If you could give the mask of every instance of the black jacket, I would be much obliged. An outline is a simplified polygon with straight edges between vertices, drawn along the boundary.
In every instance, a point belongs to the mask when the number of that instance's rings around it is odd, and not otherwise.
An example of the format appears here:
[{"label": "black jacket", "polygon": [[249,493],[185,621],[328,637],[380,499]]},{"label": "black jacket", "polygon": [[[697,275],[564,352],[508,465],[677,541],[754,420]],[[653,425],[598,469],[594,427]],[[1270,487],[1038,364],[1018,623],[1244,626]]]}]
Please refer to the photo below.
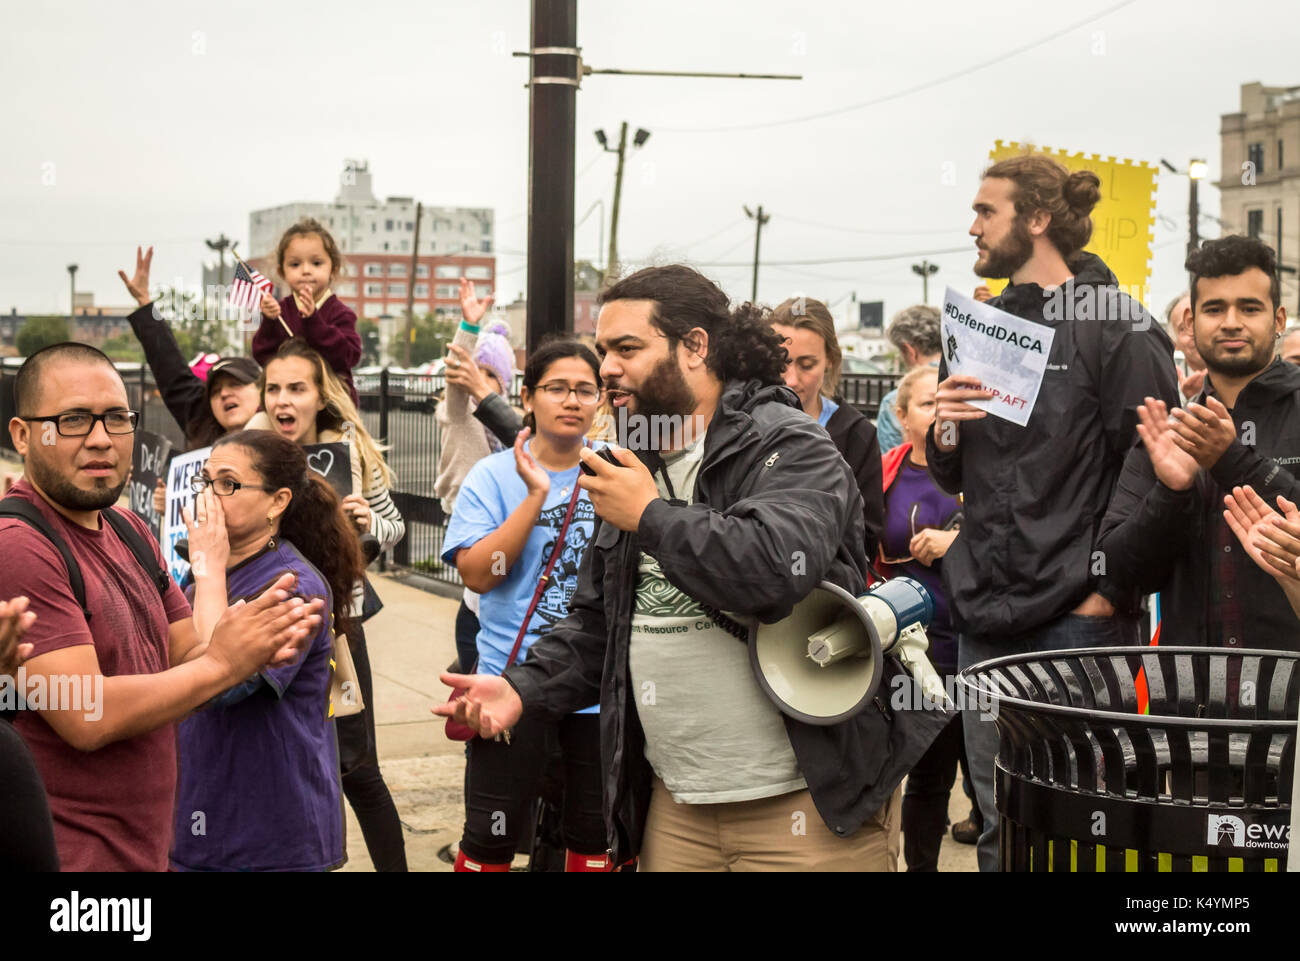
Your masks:
[{"label": "black jacket", "polygon": [[[136,336],[140,343],[164,403],[185,436],[187,446],[192,449],[207,446],[216,438],[191,436],[191,429],[197,422],[196,417],[209,407],[209,400],[206,385],[191,369],[183,356],[167,321],[154,316],[152,303],[141,307],[129,315],[128,319]],[[216,437],[222,433],[218,427]]]},{"label": "black jacket", "polygon": [[[629,672],[630,634],[641,550],[654,557],[672,584],[702,604],[769,623],[781,619],[824,578],[856,594],[864,588],[863,520],[859,494],[845,462],[822,429],[799,408],[796,396],[786,388],[751,382],[728,382],[707,433],[692,504],[678,507],[657,499],[645,509],[638,533],[625,533],[598,520],[593,542],[583,558],[569,616],[533,645],[525,661],[504,672],[529,713],[556,719],[599,700],[606,825],[614,858],[619,863],[640,850],[652,779]],[[890,699],[884,686],[879,705],[838,726],[814,727],[783,716],[788,737],[819,814],[838,836],[852,835],[880,808],[949,718],[936,711],[901,711],[909,723],[890,723],[882,704]]]},{"label": "black jacket", "polygon": [[868,560],[875,561],[884,526],[883,476],[881,454],[874,425],[855,408],[842,402],[829,419],[825,429],[847,463],[855,479],[863,501],[864,547]]},{"label": "black jacket", "polygon": [[[1122,608],[1132,609],[1135,600],[1108,582],[1094,556],[1099,529],[1126,454],[1136,440],[1136,407],[1149,395],[1175,406],[1178,393],[1170,339],[1142,306],[1117,289],[1115,277],[1098,257],[1086,253],[1070,263],[1076,277],[1053,294],[1034,284],[1010,285],[990,304],[1019,317],[1052,327],[1055,331],[1041,388],[1028,423],[1024,428],[994,416],[960,423],[957,450],[945,453],[935,447],[933,426],[926,439],[930,474],[945,491],[964,494],[964,525],[944,559],[943,577],[957,628],[977,634],[1006,635],[1034,629],[1069,612],[1095,590]],[[948,377],[946,360],[941,360],[939,381]]]},{"label": "black jacket", "polygon": [[[1278,494],[1300,503],[1300,483],[1295,479],[1300,458],[1300,368],[1277,359],[1242,389],[1231,412],[1239,436],[1210,471],[1199,470],[1192,490],[1175,492],[1156,479],[1145,447],[1138,443],[1127,456],[1114,498],[1102,524],[1100,546],[1111,576],[1139,592],[1161,592],[1161,643],[1300,650],[1300,624],[1276,581],[1249,558],[1223,520],[1223,496],[1235,486],[1249,484],[1275,510]],[[1242,637],[1208,637],[1212,569],[1226,543],[1236,582],[1236,600],[1242,608]]]}]

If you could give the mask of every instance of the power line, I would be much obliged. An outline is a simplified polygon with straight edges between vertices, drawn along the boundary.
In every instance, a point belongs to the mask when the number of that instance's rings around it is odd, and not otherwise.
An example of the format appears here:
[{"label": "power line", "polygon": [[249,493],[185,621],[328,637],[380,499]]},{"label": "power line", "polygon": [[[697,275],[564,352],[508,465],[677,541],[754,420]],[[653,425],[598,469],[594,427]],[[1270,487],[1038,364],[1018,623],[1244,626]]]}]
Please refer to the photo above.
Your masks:
[{"label": "power line", "polygon": [[665,132],[686,133],[717,133],[764,129],[816,120],[864,109],[914,94],[962,78],[1003,63],[1007,60],[1111,14],[1138,0],[1122,0],[1117,4],[1004,53],[982,58],[977,62],[940,77],[869,100],[808,115],[780,120],[707,128],[676,128],[660,126],[656,128]]},{"label": "power line", "polygon": [[[936,250],[862,256],[836,257],[802,260],[779,260],[763,261],[766,266],[811,266],[831,264],[870,262],[893,260],[915,257],[932,257],[946,254],[969,253],[973,250],[973,244],[959,247]],[[692,261],[698,266],[721,267],[743,267],[752,265],[746,262]]]},{"label": "power line", "polygon": [[785,214],[778,214],[783,223],[790,223],[820,229],[867,235],[917,235],[927,235],[950,234],[957,232],[951,227],[944,228],[909,230],[910,229],[892,230],[865,228],[857,228],[813,222],[791,217]]}]

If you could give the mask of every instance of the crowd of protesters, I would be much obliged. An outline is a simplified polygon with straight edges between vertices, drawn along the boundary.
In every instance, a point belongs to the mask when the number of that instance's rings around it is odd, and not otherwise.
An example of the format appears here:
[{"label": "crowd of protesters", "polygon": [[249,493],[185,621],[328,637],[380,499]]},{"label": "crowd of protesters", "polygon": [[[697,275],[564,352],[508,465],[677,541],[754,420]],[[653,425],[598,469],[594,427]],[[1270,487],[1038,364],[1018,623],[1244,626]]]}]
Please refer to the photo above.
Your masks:
[{"label": "crowd of protesters", "polygon": [[[997,870],[996,724],[974,711],[869,708],[835,724],[811,724],[780,711],[755,679],[741,621],[780,622],[823,580],[854,595],[900,575],[921,583],[933,602],[927,657],[941,678],[1004,654],[1143,643],[1146,597],[1159,593],[1167,639],[1223,648],[1300,648],[1300,338],[1287,329],[1273,250],[1245,236],[1209,241],[1187,257],[1190,282],[1157,323],[1086,247],[1100,190],[1096,175],[1031,154],[991,165],[973,202],[977,276],[1010,281],[998,296],[979,286],[976,299],[1054,331],[1041,389],[1025,427],[987,414],[981,382],[949,371],[934,307],[905,308],[886,330],[906,373],[873,422],[836,394],[843,356],[829,308],[813,298],[734,306],[718,286],[688,265],[643,268],[603,290],[594,348],[570,338],[541,343],[523,365],[522,415],[508,401],[516,368],[506,329],[486,321],[491,303],[461,281],[462,322],[447,355],[436,490],[449,519],[441,554],[466,585],[455,623],[457,658],[445,673],[447,736],[466,741],[465,820],[454,861],[457,872],[508,871],[546,778],[555,781],[566,871],[897,870],[936,871],[958,768],[972,809],[952,834],[976,847],[980,870]],[[405,534],[382,449],[358,415],[350,368],[360,359],[354,314],[328,289],[343,263],[329,232],[311,220],[286,230],[275,259],[290,296],[263,299],[253,358],[222,357],[202,376],[192,371],[148,297],[150,250],[123,281],[141,308],[130,317],[164,401],[193,449],[212,448],[185,518],[192,573],[181,591],[142,521],[119,509],[137,419],[111,361],[85,344],[60,344],[29,356],[18,375],[11,434],[26,471],[0,506],[0,571],[13,599],[0,605],[0,675],[83,678],[98,690],[97,715],[55,708],[21,710],[0,728],[0,769],[8,789],[2,858],[25,869],[331,870],[345,861],[342,799],[352,804],[377,870],[405,870],[403,832],[375,752],[374,694],[363,622],[382,606],[363,568]],[[353,493],[341,497],[307,470],[303,445],[346,442],[353,460]],[[360,711],[334,701],[337,662],[353,665]],[[1087,318],[1055,309],[1088,300]]]}]

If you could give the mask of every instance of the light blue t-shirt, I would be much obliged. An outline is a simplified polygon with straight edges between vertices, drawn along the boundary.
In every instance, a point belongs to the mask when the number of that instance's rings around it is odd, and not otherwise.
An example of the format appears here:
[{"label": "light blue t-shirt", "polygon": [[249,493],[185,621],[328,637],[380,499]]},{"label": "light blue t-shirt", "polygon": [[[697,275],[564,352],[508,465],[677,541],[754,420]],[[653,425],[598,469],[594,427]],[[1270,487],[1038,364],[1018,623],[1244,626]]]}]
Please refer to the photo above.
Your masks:
[{"label": "light blue t-shirt", "polygon": [[840,406],[828,397],[822,396],[821,401],[822,406],[818,421],[819,425],[825,428],[831,417]]},{"label": "light blue t-shirt", "polygon": [[[581,468],[563,472],[548,472],[551,483],[545,504],[522,552],[501,583],[480,596],[477,673],[501,674],[560,529]],[[441,558],[453,566],[457,550],[469,547],[499,528],[527,495],[527,487],[517,472],[512,448],[484,457],[473,466],[462,483],[445,536]],[[522,662],[532,644],[567,614],[576,589],[580,562],[594,535],[595,514],[586,491],[581,491],[561,554],[556,563],[514,663]],[[594,705],[578,713],[598,713],[599,707]]]}]

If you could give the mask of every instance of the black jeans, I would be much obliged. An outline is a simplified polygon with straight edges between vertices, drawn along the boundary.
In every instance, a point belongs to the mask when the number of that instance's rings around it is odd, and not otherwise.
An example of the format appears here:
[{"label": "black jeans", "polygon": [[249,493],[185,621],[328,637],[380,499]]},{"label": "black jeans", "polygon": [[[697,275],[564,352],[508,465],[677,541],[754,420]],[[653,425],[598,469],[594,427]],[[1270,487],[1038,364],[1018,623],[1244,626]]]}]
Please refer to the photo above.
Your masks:
[{"label": "black jeans", "polygon": [[373,685],[364,630],[359,623],[348,639],[365,709],[357,714],[339,718],[336,722],[339,751],[342,789],[358,820],[374,869],[379,872],[399,872],[407,870],[403,833],[397,810],[378,765],[374,716]]},{"label": "black jeans", "polygon": [[478,660],[477,637],[480,627],[479,619],[462,599],[455,621],[455,642],[459,664],[459,672],[466,674],[473,673]]},{"label": "black jeans", "polygon": [[519,835],[526,832],[532,804],[539,792],[552,738],[557,739],[562,759],[562,834],[566,848],[578,854],[604,854],[608,847],[603,816],[599,714],[570,714],[555,724],[525,717],[512,729],[510,744],[476,737],[469,742],[465,783],[466,817],[461,846],[467,857],[491,865],[511,862]]},{"label": "black jeans", "polygon": [[7,720],[0,720],[0,868],[5,872],[57,872],[59,868],[51,815],[44,786],[30,751],[21,737]]},{"label": "black jeans", "polygon": [[[964,754],[962,719],[959,713],[943,730],[908,774],[902,804],[902,826],[904,853],[908,872],[933,872],[938,870],[938,860],[942,840],[947,828],[949,800],[959,764]],[[945,671],[944,682],[950,685],[950,674]]]}]

